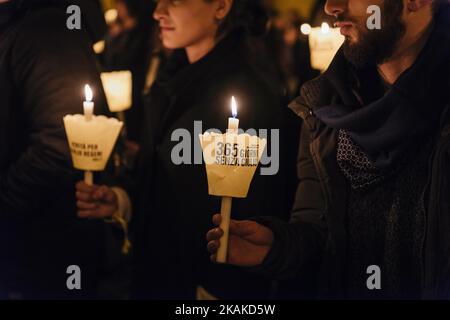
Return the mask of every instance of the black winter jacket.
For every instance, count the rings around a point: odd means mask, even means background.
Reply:
[[[211,218],[213,214],[220,211],[220,198],[209,196],[204,164],[174,164],[171,158],[172,150],[179,142],[171,137],[175,129],[182,129],[190,134],[189,145],[198,145],[198,134],[204,132],[194,131],[194,121],[202,121],[202,131],[215,127],[225,133],[230,112],[230,99],[233,94],[238,102],[238,117],[242,129],[281,129],[280,141],[288,138],[286,130],[283,126],[283,109],[278,95],[250,63],[240,33],[235,33],[222,40],[206,57],[189,66],[184,53],[176,53],[174,59],[152,89],[148,98],[139,174],[140,183],[136,200],[137,208],[134,224],[137,271],[136,291],[138,298],[195,298],[196,285],[201,285],[218,298],[259,298],[269,297],[271,284],[269,280],[246,273],[235,267],[211,264],[205,248],[204,234],[212,227]],[[281,146],[280,172],[273,176],[261,176],[258,169],[247,199],[234,199],[232,213],[237,218],[245,218],[257,214],[274,215],[287,220],[289,210],[287,192],[287,167]],[[291,136],[294,147],[299,135]],[[193,151],[186,157],[192,161],[194,157]],[[292,169],[296,161],[292,158]]]
[[[25,7],[19,10],[11,10],[5,7],[16,2],[0,6],[0,10],[7,10],[8,18],[2,20],[0,27],[0,236],[0,298],[70,298],[93,297],[101,261],[104,251],[102,237],[105,227],[103,222],[77,219],[74,184],[82,177],[73,167],[63,125],[63,117],[67,114],[82,113],[83,91],[84,84],[90,83],[95,92],[96,114],[105,113],[106,105],[90,40],[86,32],[86,23],[80,31],[67,30],[65,8],[38,6],[33,9]],[[68,275],[66,271],[69,265],[78,265],[82,272],[82,290],[68,290],[66,283]]]

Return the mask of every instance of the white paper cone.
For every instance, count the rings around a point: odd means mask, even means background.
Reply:
[[[208,181],[209,195],[243,198],[247,197],[248,191],[252,180],[266,146],[266,140],[255,136],[251,136],[247,134],[226,134],[207,133],[199,136],[206,168]]]
[[[112,118],[108,118],[104,116],[94,116],[91,121],[86,121],[83,115],[68,115],[64,117],[64,123],[70,149],[74,166],[77,169],[87,171],[100,171],[104,170],[124,123]]]
[[[337,52],[345,40],[345,37],[340,34],[339,28],[330,28],[328,33],[322,33],[322,28],[318,27],[319,28],[312,28],[311,32],[309,36],[309,42],[311,54],[311,66],[315,69],[319,70],[324,71],[328,68],[334,57]]]
[[[130,109],[132,105],[132,75],[130,71],[115,71],[117,72],[101,73],[101,78],[103,86],[109,107],[111,112],[121,112]]]

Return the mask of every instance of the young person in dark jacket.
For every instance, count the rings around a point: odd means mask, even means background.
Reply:
[[[159,0],[153,17],[159,21],[163,43],[167,48],[178,49],[164,71],[160,75],[147,100],[145,124],[138,178],[139,182],[135,192],[129,192],[133,199],[133,219],[132,224],[135,234],[135,298],[195,298],[197,293],[199,298],[266,298],[270,296],[272,284],[268,279],[245,272],[233,266],[211,264],[207,253],[204,249],[204,235],[211,225],[211,213],[220,208],[220,198],[209,196],[204,164],[183,163],[179,165],[175,164],[172,155],[174,148],[180,142],[171,135],[177,130],[184,129],[190,136],[189,148],[192,154],[183,156],[190,162],[194,160],[194,150],[198,145],[198,134],[215,127],[225,133],[230,112],[230,99],[234,95],[238,102],[238,115],[241,127],[247,129],[280,129],[283,136],[282,122],[284,114],[277,84],[267,71],[251,63],[261,57],[252,58],[247,42],[249,35],[264,33],[266,26],[266,16],[259,1],[205,0],[171,1]],[[285,164],[282,159],[274,175],[262,175],[257,171],[247,199],[237,199],[233,201],[233,211],[244,215],[235,216],[241,219],[258,214],[273,215],[286,220],[289,210]],[[83,183],[77,185],[80,214],[85,217],[102,217],[111,215],[118,208],[123,197],[105,187],[94,186],[90,188]],[[202,128],[194,130],[194,121],[201,121]],[[292,149],[296,150],[296,138],[294,133]],[[278,157],[277,151],[272,148],[273,156]],[[269,134],[269,144],[273,141]]]
[[[450,298],[449,181],[448,175],[450,84],[450,3],[443,1],[388,0],[370,1],[355,0],[341,1],[328,0],[325,11],[336,18],[346,41],[326,73],[303,87],[301,97],[291,104],[291,109],[303,119],[303,126],[298,168],[300,182],[290,224],[286,224],[271,218],[232,222],[229,258],[230,264],[251,267],[253,271],[279,278],[301,278],[311,297],[334,298],[377,298],[400,299],[435,298],[446,299]],[[375,3],[382,9],[382,30],[366,30],[366,8]],[[381,289],[370,291],[367,282],[373,273],[369,266],[379,266],[381,273]],[[217,227],[208,233],[208,247],[214,260],[221,231]],[[214,217],[216,224],[220,222],[220,214]]]
[[[73,167],[63,124],[63,117],[67,114],[82,113],[83,91],[84,84],[89,83],[95,90],[96,114],[105,113],[106,105],[92,47],[97,29],[90,28],[96,17],[84,14],[82,31],[70,31],[66,25],[66,8],[60,0],[51,4],[47,1],[21,1],[11,0],[0,4],[0,251],[0,298],[7,299],[86,298],[95,296],[101,258],[104,250],[99,240],[102,236],[104,224],[100,221],[78,220],[74,198],[74,182],[80,179],[80,174]],[[67,268],[72,265],[81,267],[81,290],[70,290],[67,286]]]
[[[116,2],[116,8],[120,6],[119,15],[120,31],[117,31],[107,37],[104,51],[101,58],[105,71],[116,71],[129,70],[132,74],[132,107],[125,112],[125,120],[127,139],[132,143],[138,143],[142,135],[141,131],[142,127],[143,105],[144,104],[143,95],[152,56],[157,49],[159,43],[157,42],[156,23],[152,21],[149,17],[153,11],[154,3],[148,0],[122,0]]]

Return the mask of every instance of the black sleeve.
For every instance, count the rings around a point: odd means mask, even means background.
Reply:
[[[14,106],[20,115],[17,121],[23,128],[26,141],[19,156],[6,171],[0,172],[0,212],[16,216],[27,216],[50,206],[60,191],[72,188],[76,177],[76,172],[73,168],[63,123],[63,117],[68,114],[82,113],[83,91],[84,84],[89,83],[94,89],[97,114],[104,113],[106,106],[104,95],[96,65],[95,58],[84,30],[69,31],[66,26],[66,15],[58,9],[43,9],[25,17],[20,26],[11,53],[10,65],[13,72],[13,81],[18,103]]]
[[[274,234],[274,244],[268,255],[261,266],[253,269],[254,272],[260,273],[280,280],[297,277],[300,273],[318,269],[325,245],[327,236],[327,232],[326,223],[324,215],[325,208],[324,206],[323,195],[312,157],[309,148],[309,132],[307,126],[304,125],[302,129],[299,157],[298,175],[300,181],[298,186],[295,203],[291,217],[291,221],[287,223],[272,217],[266,217],[254,218],[253,220],[270,228]]]

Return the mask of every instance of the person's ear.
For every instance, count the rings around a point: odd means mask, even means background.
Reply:
[[[233,3],[234,0],[218,0],[218,5],[215,16],[216,20],[220,21],[224,20],[230,11],[232,7]]]
[[[408,0],[407,3],[407,7],[408,11],[412,12],[416,12],[427,6],[431,5],[433,2],[433,0]]]

